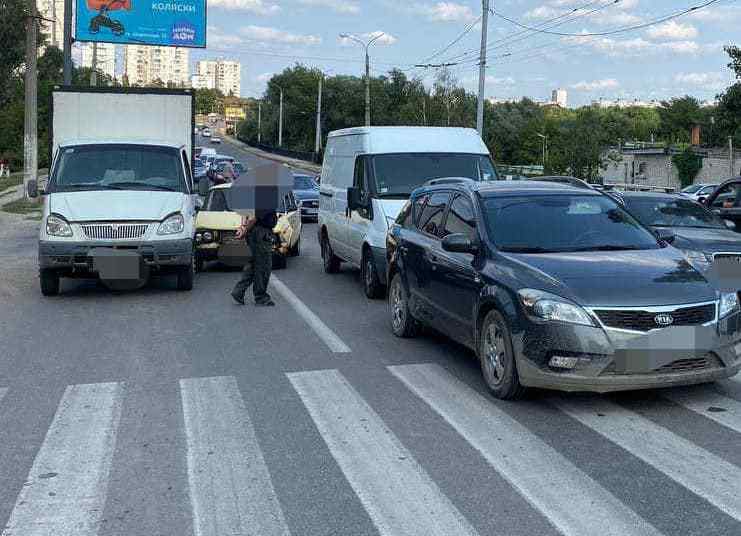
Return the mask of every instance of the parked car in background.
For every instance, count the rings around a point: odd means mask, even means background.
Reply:
[[[224,183],[211,188],[197,217],[195,225],[196,259],[195,263],[196,271],[203,271],[206,262],[217,261],[229,266],[243,266],[249,251],[245,239],[236,239],[236,233],[242,221],[241,215],[230,210],[228,193],[233,183]],[[294,195],[289,194],[284,201],[282,209],[278,213],[278,222],[274,228],[273,267],[277,269],[286,267],[288,257],[300,255],[301,221]]]
[[[682,189],[680,193],[695,200],[699,200],[705,198],[711,194],[718,185],[716,184],[697,183],[686,187],[687,188]]]
[[[735,375],[741,367],[736,347],[741,339],[739,305],[736,292],[720,293],[678,250],[660,240],[612,199],[594,190],[562,184],[528,181],[475,182],[466,181],[434,183],[415,191],[387,235],[389,302],[392,331],[398,336],[412,336],[423,323],[476,350],[485,381],[494,396],[505,399],[518,397],[526,386],[563,390],[602,392],[686,385],[713,381]]]
[[[626,208],[643,223],[671,240],[673,246],[684,251],[693,264],[703,270],[707,269],[712,263],[716,254],[733,253],[741,259],[741,235],[733,230],[734,224],[724,220],[701,204],[682,195],[641,192],[624,192],[621,196]]]
[[[211,137],[211,133],[210,129],[206,128],[205,128],[201,131],[201,135],[206,138]]]
[[[318,231],[325,273],[337,273],[342,262],[360,267],[364,293],[370,298],[381,298],[385,293],[386,251],[386,232],[413,190],[431,179],[455,176],[481,181],[499,180],[487,147],[474,129],[427,127],[360,127],[330,132],[323,161],[318,218]]]
[[[295,197],[300,203],[300,210],[302,219],[309,220],[316,220],[318,217],[319,195],[319,186],[314,177],[309,175],[301,174],[294,174],[294,187],[293,192]]]
[[[707,207],[725,220],[734,223],[736,232],[741,232],[741,194],[741,177],[730,179],[717,186],[715,190],[705,199],[701,202]]]
[[[210,143],[215,144],[221,144],[222,141],[221,138],[217,137],[211,137]]]

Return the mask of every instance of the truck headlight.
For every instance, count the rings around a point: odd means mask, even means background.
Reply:
[[[160,225],[157,231],[157,235],[166,235],[177,234],[181,233],[184,229],[184,219],[182,214],[178,213],[170,216],[165,219]]]
[[[720,292],[719,314],[719,318],[722,318],[738,310],[739,306],[738,296],[736,292]]]
[[[65,237],[72,237],[73,233],[69,223],[62,217],[51,213],[47,218],[46,223],[46,232],[48,236]]]
[[[532,316],[545,320],[558,321],[575,324],[594,326],[594,322],[588,313],[581,307],[559,296],[542,291],[531,289],[523,289],[518,292],[521,301],[527,313]]]

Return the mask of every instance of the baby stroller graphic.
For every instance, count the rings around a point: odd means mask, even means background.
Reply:
[[[108,12],[114,10],[132,10],[132,0],[87,0],[87,5],[90,10],[98,10],[98,14],[91,19],[89,29],[90,33],[98,33],[103,26],[109,28],[114,35],[119,36],[124,33],[124,25],[119,21],[112,19],[108,16]]]

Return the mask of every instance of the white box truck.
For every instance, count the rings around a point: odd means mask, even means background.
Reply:
[[[52,93],[50,141],[51,172],[48,181],[40,192],[37,184],[29,183],[29,196],[43,195],[43,215],[39,237],[40,286],[43,295],[57,295],[60,290],[60,278],[98,278],[111,288],[120,290],[137,288],[145,284],[151,273],[174,274],[180,290],[192,290],[194,275],[194,227],[198,198],[192,179],[192,152],[194,145],[194,94],[189,90],[160,90],[129,88],[84,88],[56,87]]]

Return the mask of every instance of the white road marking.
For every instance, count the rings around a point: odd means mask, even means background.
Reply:
[[[118,382],[68,386],[59,405],[55,416],[12,512],[2,536],[92,536],[97,535],[107,496],[108,480],[120,418],[124,387]]]
[[[251,535],[268,536],[286,536],[290,534],[250,419],[235,379],[231,377],[181,379],[180,385],[187,443],[187,464],[190,493],[193,510],[195,536]]]
[[[665,397],[686,408],[735,431],[741,433],[741,402],[718,393],[710,387],[698,387],[691,390],[684,389],[670,390],[665,393]]]
[[[734,518],[741,520],[741,469],[698,446],[643,417],[620,406],[600,398],[572,400],[563,398],[554,400],[554,404],[563,411],[677,482]]]
[[[460,536],[477,534],[464,517],[441,491],[381,419],[337,370],[291,373],[287,375],[309,412],[330,451],[382,536]]]
[[[276,290],[294,309],[316,333],[329,348],[333,353],[351,353],[350,347],[346,345],[338,335],[333,331],[314,313],[278,278],[272,275],[270,283]]]
[[[651,535],[656,536],[660,534],[655,528],[559,453],[503,411],[492,401],[479,394],[439,366],[432,364],[389,366],[390,371],[431,407],[479,452],[495,470],[505,478],[522,496],[564,535],[588,536],[598,534],[605,536]]]

